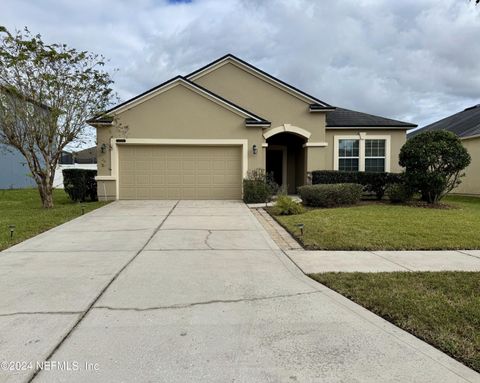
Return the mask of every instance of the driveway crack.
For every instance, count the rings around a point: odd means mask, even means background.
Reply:
[[[209,249],[214,250],[214,249],[208,242],[210,237],[212,233],[212,230],[208,230],[208,232],[204,241],[205,244]]]
[[[475,258],[480,259],[480,256],[479,256],[472,254],[468,253],[467,251],[457,250],[456,250],[457,252],[462,254],[465,255]]]
[[[82,311],[28,311],[30,312],[27,311],[23,312],[17,312],[0,314],[0,317],[6,317],[22,315],[70,315],[81,314],[84,312]]]
[[[160,310],[181,309],[205,305],[228,303],[239,303],[246,302],[263,301],[307,295],[318,294],[322,291],[310,291],[308,292],[303,292],[291,294],[280,295],[259,297],[247,298],[232,299],[220,300],[222,299],[204,301],[182,304],[178,304],[162,306],[157,306],[142,308],[117,307],[105,306],[96,306],[92,309],[102,309],[114,311],[134,311],[139,312]]]

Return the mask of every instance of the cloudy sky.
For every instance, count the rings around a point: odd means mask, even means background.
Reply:
[[[12,29],[28,26],[32,32],[41,34],[47,42],[64,42],[74,47],[102,54],[110,59],[109,67],[119,69],[114,76],[116,89],[121,99],[125,100],[177,74],[185,74],[227,53],[231,53],[331,104],[416,123],[421,126],[480,102],[480,8],[467,0],[199,0],[188,1],[144,0],[127,1],[117,0],[1,0],[0,24]]]

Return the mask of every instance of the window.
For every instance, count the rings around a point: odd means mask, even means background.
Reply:
[[[339,139],[339,151],[338,155],[339,161],[339,171],[359,171],[359,140],[351,139]]]
[[[341,171],[390,172],[390,147],[391,137],[388,135],[378,135],[361,132],[361,133],[349,135],[338,135],[334,136],[334,169]]]
[[[365,172],[385,172],[385,140],[381,139],[366,139],[365,142]]]

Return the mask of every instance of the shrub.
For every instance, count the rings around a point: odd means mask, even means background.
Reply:
[[[63,169],[64,189],[72,201],[78,201],[83,202],[87,200],[96,201],[97,199],[97,183],[94,178],[97,174],[97,170],[85,169]]]
[[[358,184],[346,183],[342,184],[329,184],[309,185],[303,186],[299,188],[299,193],[305,205],[316,207],[332,207],[342,205],[349,205],[358,203],[361,198],[363,190],[363,186]]]
[[[327,184],[350,183],[361,184],[364,188],[364,192],[376,194],[375,195],[377,199],[382,199],[389,184],[397,183],[401,181],[401,174],[382,172],[378,173],[374,172],[359,172],[337,171],[321,170],[323,171],[316,171],[312,172],[312,184]]]
[[[303,206],[299,203],[293,200],[292,198],[285,195],[280,195],[277,199],[275,205],[272,210],[273,214],[278,215],[293,215],[300,214],[304,212]]]
[[[404,203],[410,201],[413,197],[413,192],[411,188],[407,184],[403,183],[397,183],[395,184],[391,184],[387,189],[387,193],[389,200],[393,203]]]
[[[418,190],[422,195],[422,199],[430,203],[436,203],[448,193],[461,183],[462,171],[471,163],[471,158],[468,152],[462,144],[460,140],[454,133],[443,130],[438,131],[427,131],[419,134],[408,140],[401,149],[400,154],[400,165],[406,168],[406,180],[409,186],[414,190]]]
[[[243,198],[245,203],[262,203],[270,201],[272,197],[278,190],[278,186],[273,180],[271,176],[266,173],[264,169],[254,169],[247,172],[247,178],[243,180]]]

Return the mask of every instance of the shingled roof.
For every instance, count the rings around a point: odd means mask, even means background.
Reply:
[[[436,130],[447,130],[455,133],[458,137],[463,138],[480,135],[480,104],[470,107],[469,108],[433,123],[408,134],[409,139],[422,132]]]
[[[381,127],[390,128],[397,128],[410,129],[415,127],[418,125],[373,115],[338,107],[333,111],[327,112],[326,118],[327,124],[327,128],[344,127],[348,127],[383,128]]]

